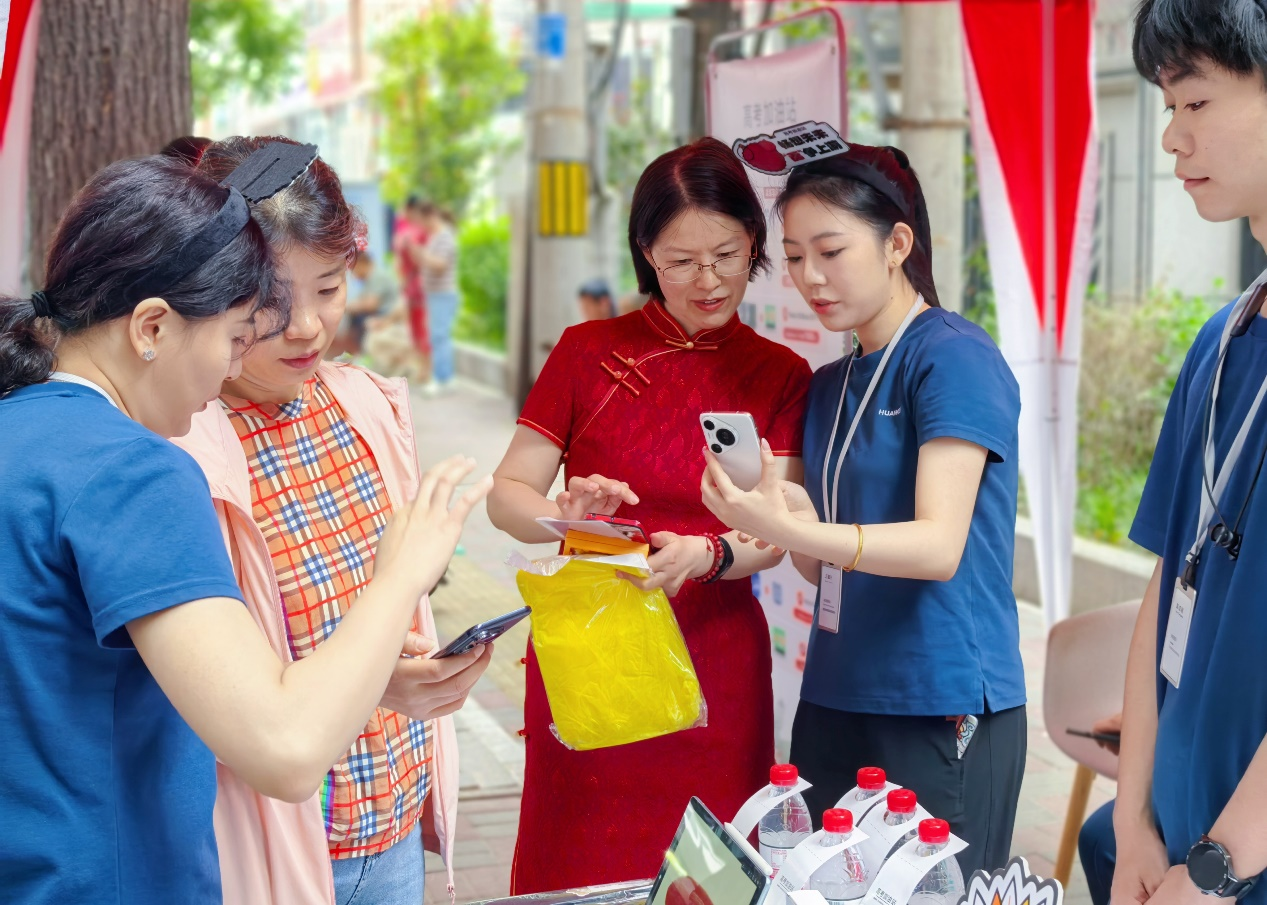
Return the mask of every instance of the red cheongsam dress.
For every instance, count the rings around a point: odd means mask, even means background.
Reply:
[[[584,752],[568,750],[550,733],[551,711],[532,647],[528,644],[525,706],[526,774],[512,884],[514,895],[653,877],[693,794],[723,820],[730,820],[744,800],[766,783],[773,758],[773,716],[770,640],[767,622],[746,578],[706,584],[688,581],[672,602],[707,702],[707,726],[623,746]],[[699,415],[704,412],[749,412],[777,455],[800,456],[809,368],[803,357],[762,337],[733,317],[725,326],[688,336],[657,301],[638,311],[612,320],[587,322],[566,330],[530,393],[518,423],[538,431],[564,451],[566,477],[597,475],[628,482],[641,503],[620,508],[618,516],[639,519],[649,533],[665,530],[688,536],[727,530],[701,503],[700,485],[704,466]]]

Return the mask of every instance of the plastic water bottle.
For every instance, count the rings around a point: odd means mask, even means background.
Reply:
[[[909,789],[896,789],[888,793],[883,821],[886,825],[893,826],[910,824],[909,830],[895,843],[885,855],[885,860],[917,835],[918,829],[915,819],[917,800],[915,792]],[[880,865],[875,865],[875,871],[879,870]]]
[[[800,794],[796,793],[778,803],[761,818],[758,829],[759,851],[761,857],[773,868],[775,876],[791,851],[802,841],[812,835],[812,825],[808,806]],[[774,765],[770,771],[770,797],[776,797],[784,794],[798,783],[798,770],[793,764]]]
[[[851,847],[834,856],[814,872],[805,888],[819,891],[830,905],[837,905],[862,898],[868,890],[867,869],[856,847]],[[847,842],[853,831],[853,815],[848,809],[828,809],[823,816],[824,833],[816,843],[826,849]]]
[[[950,856],[935,865],[922,879],[909,900],[912,905],[956,905],[965,893],[964,879],[956,857]],[[945,849],[949,843],[950,831],[947,821],[937,819],[926,819],[920,822],[918,832],[920,841],[916,851],[919,856],[929,856]]]
[[[857,788],[851,792],[847,802],[851,803],[867,801],[875,798],[883,792],[887,784],[887,776],[883,769],[876,767],[863,767],[857,771]]]

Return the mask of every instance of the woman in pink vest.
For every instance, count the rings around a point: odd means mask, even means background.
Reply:
[[[292,298],[288,329],[251,347],[243,357],[241,375],[225,384],[218,400],[195,418],[191,431],[181,442],[205,471],[246,602],[280,657],[300,661],[335,639],[335,629],[373,576],[378,539],[390,515],[416,492],[420,476],[405,381],[385,379],[358,367],[323,361],[345,311],[347,271],[366,229],[343,196],[337,175],[318,157],[298,180],[251,211],[278,259],[278,275]],[[433,618],[424,595],[395,675],[377,709],[312,799],[297,805],[266,799],[221,765],[215,817],[226,903],[420,903],[423,895],[423,840],[441,853],[450,869],[457,795],[457,757],[451,717],[489,662],[490,649],[438,661],[418,657],[436,644]],[[210,145],[197,167],[208,176],[230,171],[269,139],[236,138]]]

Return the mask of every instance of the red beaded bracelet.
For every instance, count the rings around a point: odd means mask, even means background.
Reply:
[[[713,562],[708,572],[695,580],[701,583],[707,583],[716,577],[722,567],[724,559],[724,551],[718,535],[707,533],[703,535],[713,557]]]

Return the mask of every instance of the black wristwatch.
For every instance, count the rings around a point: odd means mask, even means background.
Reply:
[[[1186,867],[1191,880],[1202,894],[1226,898],[1241,899],[1251,890],[1257,881],[1257,877],[1244,880],[1237,878],[1232,870],[1231,857],[1223,846],[1204,835],[1191,847],[1186,859]]]

